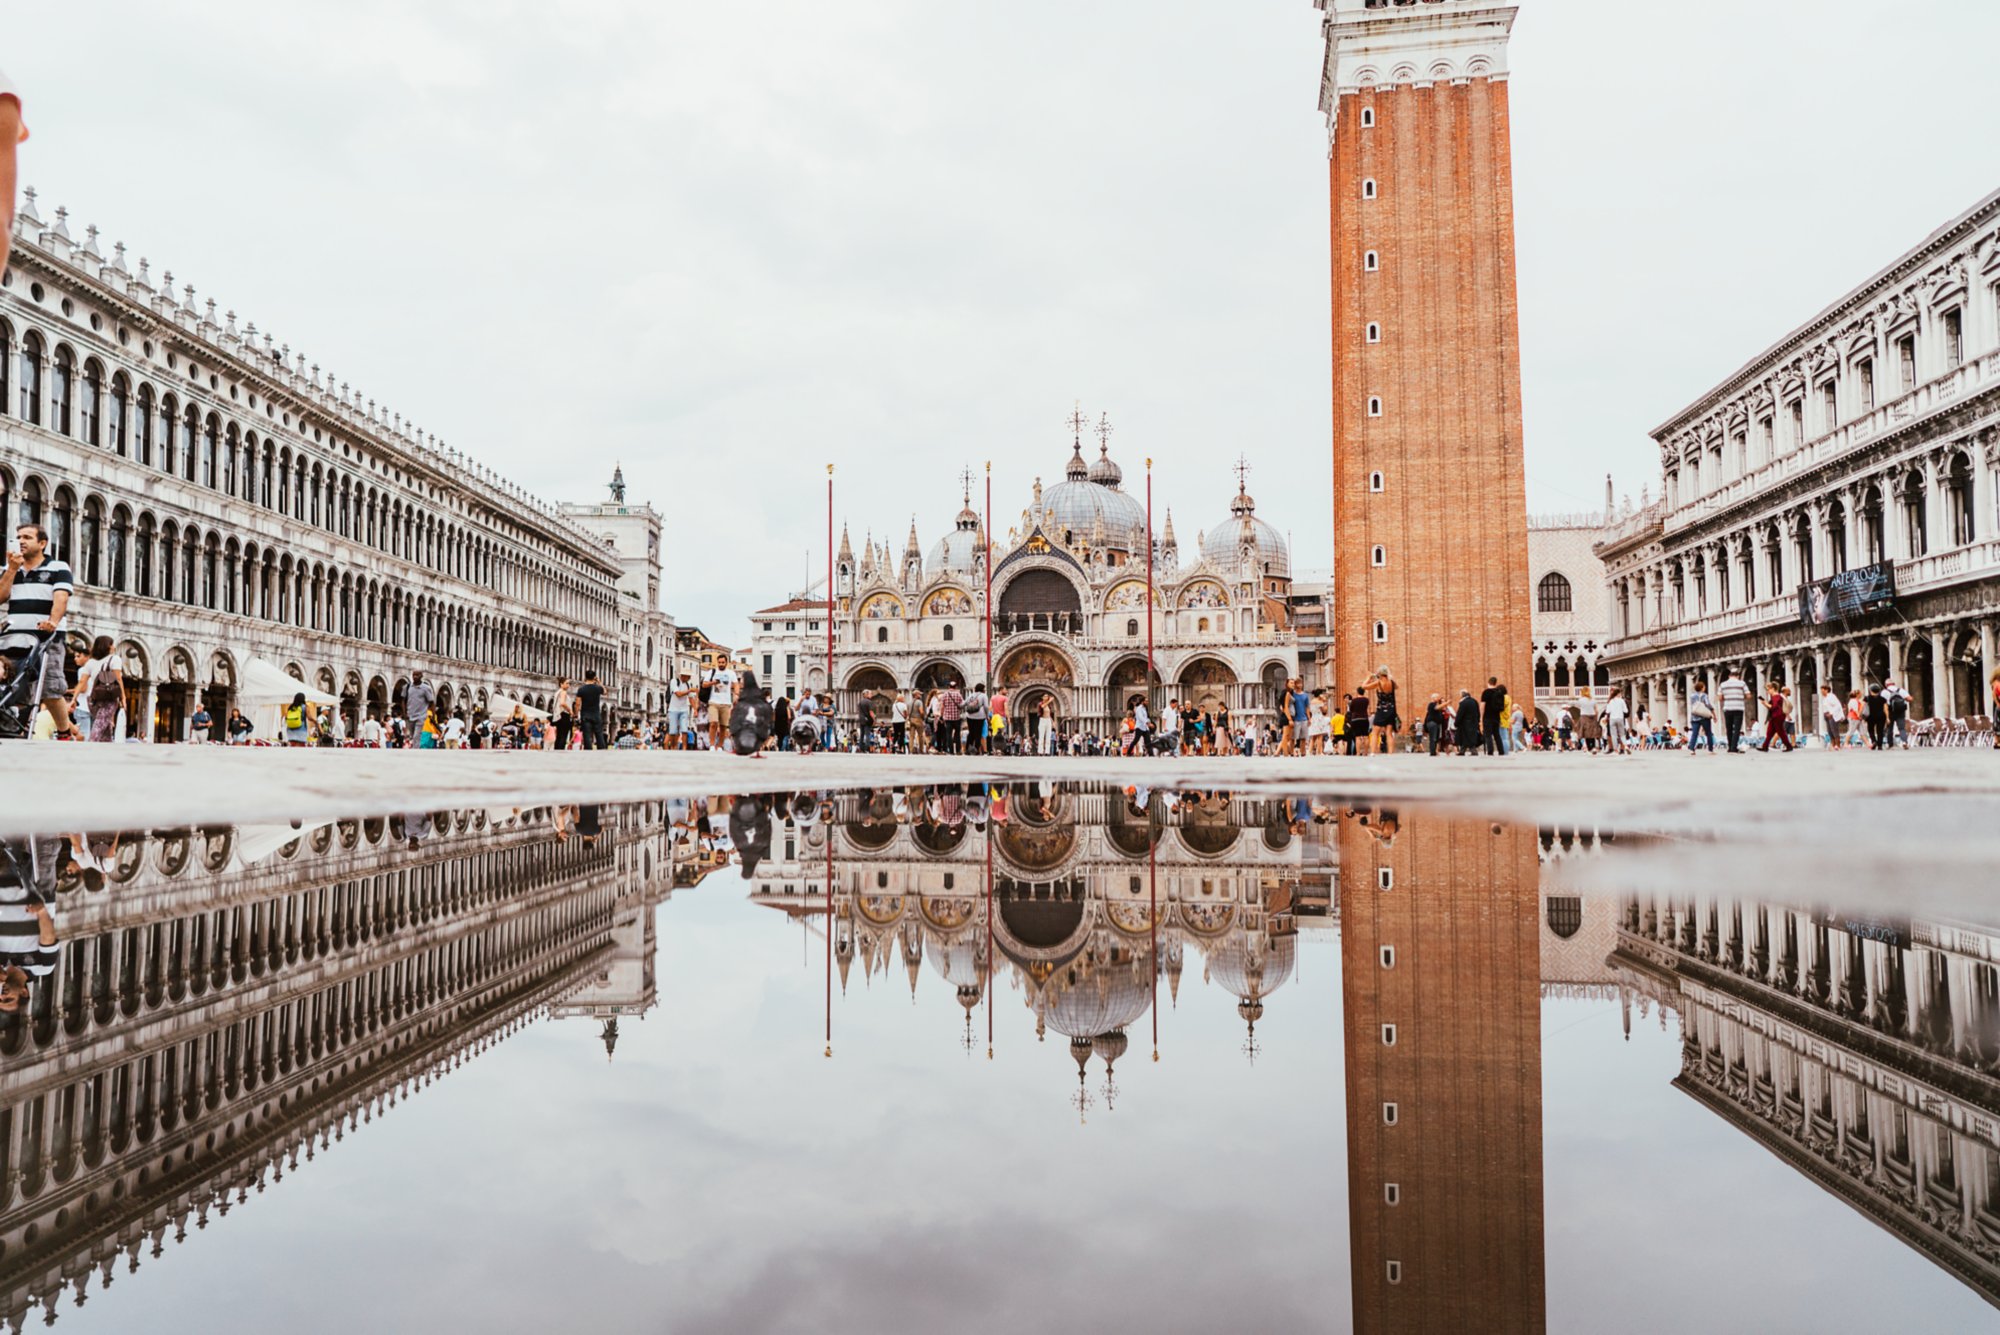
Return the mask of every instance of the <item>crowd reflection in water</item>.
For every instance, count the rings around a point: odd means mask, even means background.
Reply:
[[[1120,788],[946,786],[436,814],[302,826],[190,829],[8,841],[1,870],[0,1316],[14,1323],[113,1280],[370,1122],[401,1098],[538,1017],[587,1018],[612,1056],[621,1025],[655,1006],[655,907],[711,876],[819,935],[827,973],[828,1017],[855,975],[905,978],[913,995],[950,994],[968,1051],[1007,1031],[1066,1043],[1078,1116],[1114,1110],[1126,1063],[1158,1056],[1158,1011],[1179,1001],[1188,970],[1229,999],[1250,1061],[1268,1010],[1285,1006],[1301,940],[1319,932],[1341,951],[1352,1322],[1358,1331],[1541,1330],[1545,1324],[1540,1000],[1581,995],[1681,1024],[1684,1063],[1676,1086],[1988,1298],[2000,1303],[2000,980],[2000,930],[1876,917],[1707,891],[1594,900],[1564,891],[1548,871],[1606,841],[1435,814],[1313,799]]]

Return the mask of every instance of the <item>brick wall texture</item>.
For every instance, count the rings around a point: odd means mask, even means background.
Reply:
[[[1344,816],[1339,834],[1341,933],[1352,1293],[1355,1332],[1541,1332],[1545,1326],[1539,970],[1539,871],[1535,830],[1417,812],[1385,825],[1379,809],[1367,823]],[[1382,1024],[1397,1025],[1395,1045],[1383,1043]],[[1385,1123],[1383,1103],[1397,1104],[1397,1123]],[[1388,1282],[1388,1261],[1401,1264],[1400,1283]],[[1396,950],[1393,968],[1380,963],[1384,945]],[[1394,873],[1392,889],[1380,889],[1380,870]],[[1386,1203],[1389,1183],[1398,1185],[1399,1203]]]
[[[1467,83],[1366,91],[1342,96],[1330,165],[1332,259],[1334,632],[1338,683],[1351,690],[1378,664],[1392,668],[1405,721],[1415,720],[1432,691],[1454,701],[1462,685],[1477,691],[1495,674],[1524,699],[1531,684],[1526,514],[1507,86],[1477,78]],[[1387,643],[1374,643],[1375,622],[1387,622]],[[1382,327],[1379,344],[1365,339],[1371,321]],[[1383,473],[1384,491],[1370,492],[1371,473]],[[1371,564],[1377,544],[1387,551],[1384,567]],[[1364,255],[1379,255],[1379,270],[1367,272]],[[1383,402],[1379,418],[1368,415],[1371,396]],[[1363,128],[1363,108],[1373,109],[1374,125]],[[1368,179],[1376,183],[1376,197],[1363,198]]]

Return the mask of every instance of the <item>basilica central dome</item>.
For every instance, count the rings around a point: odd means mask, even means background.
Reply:
[[[1064,481],[1043,491],[1034,516],[1053,537],[1071,536],[1075,540],[1086,540],[1100,521],[1109,544],[1123,549],[1135,534],[1142,540],[1147,529],[1144,505],[1120,489],[1122,473],[1104,450],[1096,466],[1085,463],[1079,442],[1066,468]]]

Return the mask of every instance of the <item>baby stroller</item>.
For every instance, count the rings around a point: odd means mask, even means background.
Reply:
[[[0,683],[0,739],[20,739],[30,735],[39,709],[38,686],[43,674],[46,654],[59,651],[63,638],[59,632],[41,632],[33,648],[18,660],[5,660],[8,675]]]

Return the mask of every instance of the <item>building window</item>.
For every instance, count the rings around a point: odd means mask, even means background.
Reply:
[[[1376,322],[1369,322],[1366,327],[1366,342],[1370,344],[1379,344],[1381,340],[1381,325]]]
[[[1914,334],[1908,334],[1896,341],[1900,392],[1907,392],[1915,387],[1917,378],[1916,367],[1916,342]]]
[[[1550,572],[1541,579],[1537,588],[1538,610],[1545,613],[1568,612],[1573,611],[1573,593],[1571,584],[1560,572]]]
[[[1822,407],[1822,417],[1821,430],[1826,433],[1838,426],[1837,380],[1829,379],[1820,388]]]
[[[820,628],[820,622],[809,622],[808,629],[811,631],[818,631]]]
[[[1766,416],[1759,421],[1759,453],[1757,461],[1760,464],[1767,463],[1775,457],[1775,437],[1774,422],[1772,418]]]
[[[1395,950],[1393,946],[1385,945],[1380,948],[1379,955],[1380,968],[1387,970],[1395,968]]]
[[[1370,418],[1380,418],[1383,414],[1382,398],[1376,396],[1369,396],[1367,403],[1367,413]]]
[[[1376,620],[1373,626],[1373,642],[1379,644],[1386,644],[1388,640],[1388,629],[1386,621]]]
[[[1134,619],[1128,619],[1126,626],[1126,634],[1129,636],[1136,636],[1139,632],[1139,623]]]
[[[1399,1120],[1399,1109],[1397,1103],[1390,1101],[1385,1101],[1382,1105],[1382,1114],[1384,1125],[1395,1126]]]
[[[1385,483],[1384,474],[1380,471],[1374,471],[1370,473],[1369,484],[1370,493],[1382,493],[1385,489]]]
[[[1391,1260],[1386,1263],[1386,1270],[1387,1282],[1392,1285],[1399,1285],[1402,1277],[1402,1267],[1399,1261]]]
[[[773,623],[768,621],[762,623],[762,629],[767,632],[773,631]]]
[[[1378,252],[1369,249],[1364,255],[1364,272],[1375,272],[1380,268]]]
[[[1363,107],[1360,114],[1361,128],[1373,128],[1376,124],[1374,107]]]
[[[1386,548],[1378,544],[1371,549],[1371,565],[1378,568],[1384,567],[1386,563]]]
[[[774,655],[767,653],[762,656],[763,666],[763,675],[768,680],[774,676]]]
[[[1362,199],[1371,201],[1377,197],[1377,184],[1373,178],[1365,178],[1362,184]]]
[[[1865,358],[1857,363],[1856,369],[1859,380],[1860,408],[1862,412],[1872,411],[1876,405],[1876,392],[1874,368],[1872,358]]]
[[[30,424],[41,425],[41,405],[40,384],[43,355],[43,345],[40,336],[31,331],[23,337],[20,358],[19,417]]]
[[[888,640],[888,626],[877,627],[877,637],[878,643],[886,643]]]
[[[1963,327],[1962,312],[1955,309],[1944,314],[1942,318],[1942,326],[1944,341],[1945,363],[1947,369],[1955,369],[1963,363]]]
[[[1378,869],[1378,885],[1381,890],[1387,891],[1394,889],[1394,872],[1392,868],[1383,867]]]
[[[1383,1023],[1381,1027],[1381,1040],[1384,1047],[1394,1047],[1397,1040],[1397,1027],[1392,1023]]]
[[[786,675],[789,677],[795,676],[797,671],[797,657],[796,653],[788,653],[786,656]]]
[[[791,632],[797,630],[797,623],[794,621],[788,621],[786,624],[786,631]]]
[[[1795,450],[1803,445],[1805,437],[1803,400],[1793,400],[1788,408],[1790,432],[1788,445]]]
[[[942,633],[942,639],[948,642],[953,641],[955,637],[955,627],[947,623],[943,628]]]
[[[1400,1202],[1400,1188],[1398,1183],[1385,1183],[1384,1194],[1385,1203],[1390,1206],[1397,1206]]]

